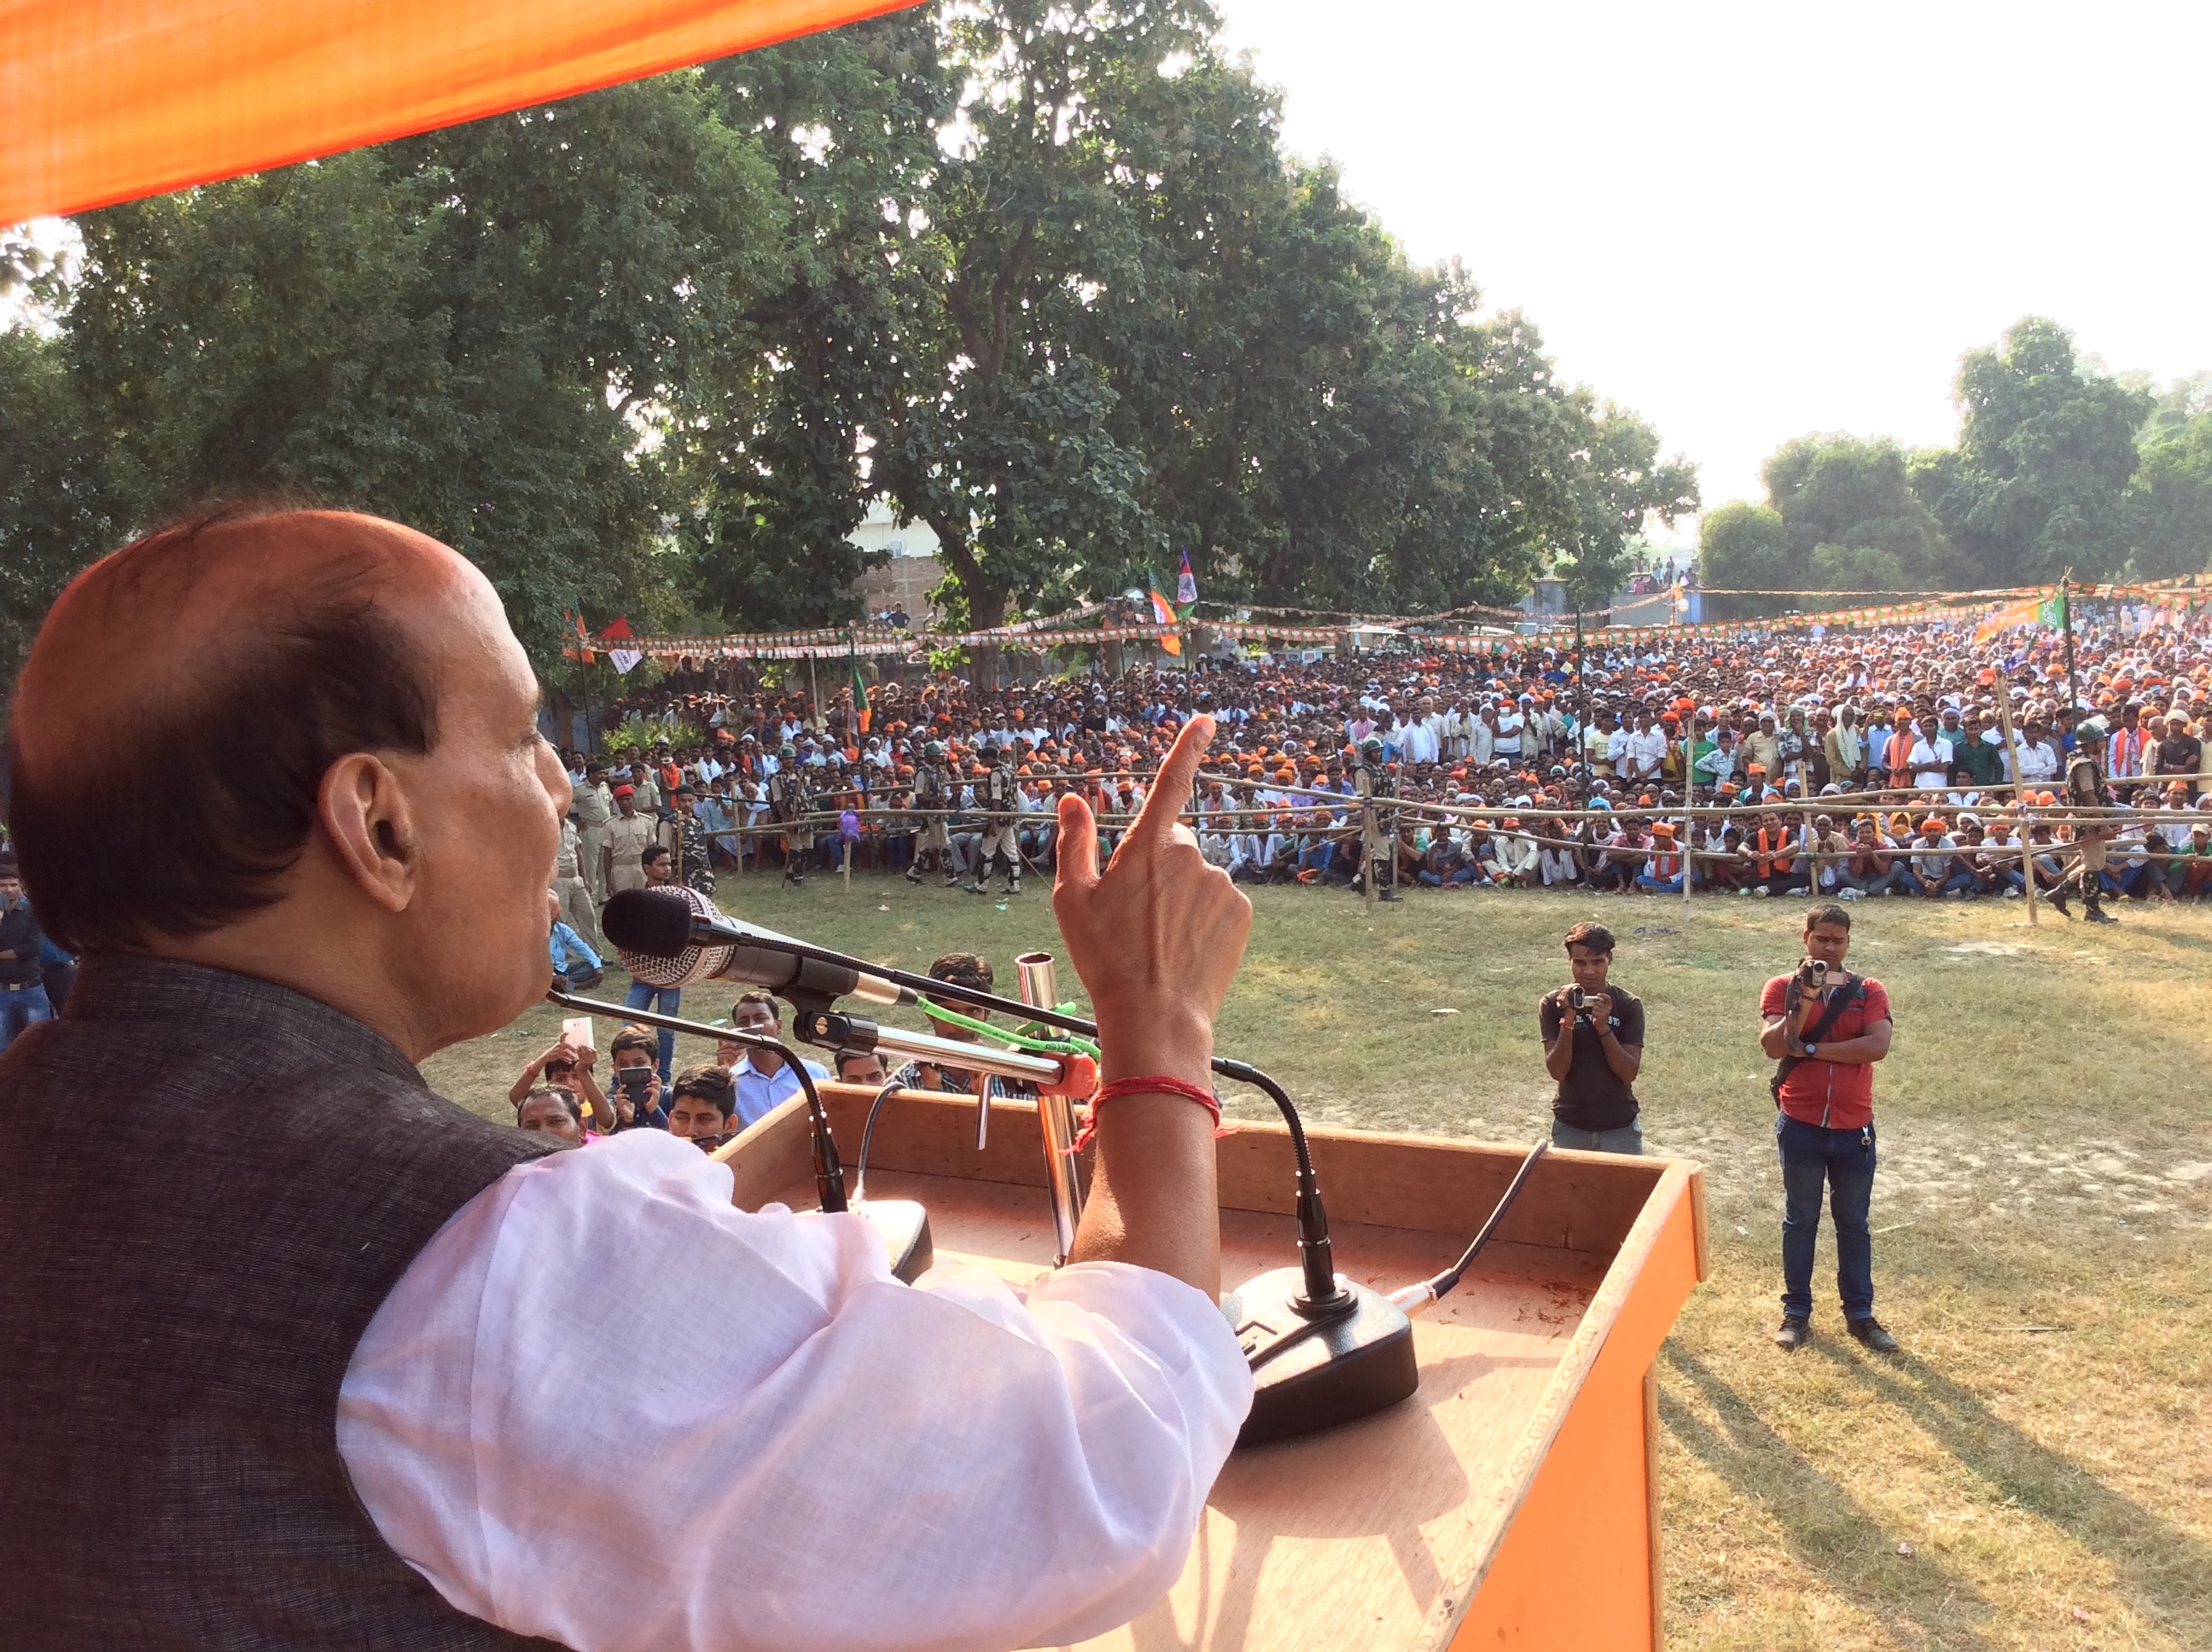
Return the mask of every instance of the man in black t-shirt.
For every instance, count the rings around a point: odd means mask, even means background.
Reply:
[[[1557,1082],[1552,1140],[1555,1146],[1632,1154],[1643,1152],[1638,1105],[1632,1085],[1639,1071],[1644,1035],[1642,1002],[1608,981],[1615,938],[1604,926],[1585,920],[1569,930],[1565,940],[1573,980],[1539,1001],[1539,1022],[1547,1070]]]
[[[2195,777],[2203,771],[2203,742],[2188,732],[2189,720],[2185,714],[2177,710],[2167,716],[2166,737],[2158,741],[2154,752],[2155,773],[2163,775],[2189,776],[2192,799],[2200,790]]]

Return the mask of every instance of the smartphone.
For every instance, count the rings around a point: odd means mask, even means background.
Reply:
[[[566,1018],[562,1023],[562,1040],[579,1052],[594,1052],[596,1048],[593,1037],[592,1017],[586,1016]]]
[[[617,1084],[626,1096],[634,1103],[641,1104],[646,1101],[656,1075],[651,1066],[621,1068],[615,1075]]]

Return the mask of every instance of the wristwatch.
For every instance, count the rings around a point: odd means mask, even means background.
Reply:
[[[1816,1058],[1817,1051],[1817,1044],[1808,1042],[1804,1045],[1805,1059],[1809,1060]]]

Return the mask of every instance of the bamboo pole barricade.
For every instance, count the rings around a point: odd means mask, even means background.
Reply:
[[[1214,1486],[1182,1575],[1168,1596],[1128,1625],[1085,1643],[1088,1652],[1306,1652],[1306,1649],[1657,1649],[1662,1632],[1654,1359],[1680,1307],[1708,1270],[1703,1171],[1689,1161],[1553,1151],[1539,1163],[1477,1269],[1413,1327],[1421,1388],[1390,1409],[1316,1435],[1237,1450]],[[868,1192],[926,1206],[939,1266],[964,1262],[1025,1286],[1052,1263],[1040,1121],[1032,1103],[995,1101],[988,1147],[976,1146],[973,1098],[907,1090],[884,1105],[872,1139]],[[1310,1127],[1313,1156],[1328,1193],[1336,1257],[1344,1272],[1386,1291],[1432,1273],[1457,1256],[1517,1169],[1524,1149]],[[1238,1121],[1218,1143],[1224,1287],[1295,1259],[1291,1152],[1283,1125]],[[735,1203],[813,1207],[810,1133],[802,1102],[790,1102],[717,1154],[732,1170]],[[858,1141],[873,1089],[824,1083],[821,1094],[840,1140]]]

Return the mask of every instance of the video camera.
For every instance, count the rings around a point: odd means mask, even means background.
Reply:
[[[1824,993],[1827,985],[1828,966],[1824,961],[1808,958],[1802,961],[1796,974],[1796,982],[1801,991],[1817,996]]]

